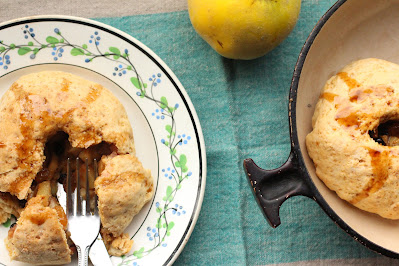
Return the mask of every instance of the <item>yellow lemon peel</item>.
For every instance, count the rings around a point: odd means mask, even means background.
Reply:
[[[253,59],[264,55],[282,42],[287,37],[294,27],[298,18],[301,4],[301,0],[188,0],[188,9],[191,22],[194,28],[201,37],[214,49],[220,54],[225,57],[233,59]]]

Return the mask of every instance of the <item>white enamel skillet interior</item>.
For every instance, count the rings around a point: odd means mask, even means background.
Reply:
[[[355,239],[372,250],[390,257],[399,258],[399,242],[396,238],[399,234],[399,221],[393,221],[359,210],[337,196],[335,192],[328,189],[316,175],[314,166],[306,151],[305,137],[312,129],[311,123],[315,106],[326,81],[346,65],[353,61],[370,57],[383,59],[399,64],[399,0],[340,0],[322,17],[309,36],[301,52],[295,69],[291,87],[289,106],[289,114],[292,148],[290,158],[282,167],[272,170],[264,170],[257,167],[250,158],[244,161],[244,167],[257,200],[265,216],[273,228],[280,224],[278,213],[279,208],[284,201],[291,196],[302,195],[313,198],[338,225]]]

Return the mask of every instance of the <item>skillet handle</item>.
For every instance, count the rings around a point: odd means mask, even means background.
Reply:
[[[279,210],[284,201],[293,196],[301,195],[314,198],[314,194],[311,189],[307,181],[301,176],[297,160],[296,155],[292,150],[289,157],[289,158],[282,166],[273,170],[265,170],[258,167],[252,159],[244,159],[244,169],[254,193],[255,198],[263,212],[270,225],[275,228],[281,224],[279,214]]]

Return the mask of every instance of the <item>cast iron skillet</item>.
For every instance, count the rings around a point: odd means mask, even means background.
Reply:
[[[394,230],[398,230],[399,223],[385,219],[373,214],[366,213],[352,206],[338,198],[336,194],[328,190],[320,181],[315,174],[313,165],[307,154],[304,139],[311,129],[311,117],[321,89],[326,81],[341,68],[348,63],[361,58],[376,57],[399,63],[399,53],[394,51],[399,48],[399,38],[395,38],[399,32],[399,1],[349,0],[339,0],[326,13],[315,26],[304,45],[298,59],[294,72],[291,85],[289,101],[289,115],[291,146],[291,152],[287,161],[279,168],[272,170],[265,170],[260,168],[250,159],[244,160],[244,168],[253,191],[255,198],[271,226],[275,228],[280,225],[279,208],[290,197],[300,195],[314,199],[334,222],[355,239],[367,247],[379,253],[390,257],[399,258],[399,245]],[[376,234],[368,234],[372,231],[381,233],[381,237]]]

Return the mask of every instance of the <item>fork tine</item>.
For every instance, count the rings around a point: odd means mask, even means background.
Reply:
[[[86,171],[86,215],[90,215],[91,210],[90,205],[90,196],[89,179],[89,171],[88,160],[87,157],[85,161]]]
[[[81,215],[82,213],[82,203],[80,189],[81,188],[80,183],[79,162],[79,158],[76,158],[76,179],[77,177],[76,184],[77,182],[76,191],[76,203],[75,201],[76,213],[77,215]]]
[[[66,179],[67,185],[67,215],[68,215],[73,213],[72,204],[72,200],[73,200],[72,196],[71,179],[70,162],[70,158],[68,158],[67,161],[67,181]]]
[[[94,206],[94,214],[97,215],[98,215],[98,198],[96,193],[94,193],[94,200],[95,198],[94,203],[95,201]],[[94,181],[98,176],[98,170],[97,159],[94,159]]]
[[[71,234],[70,237],[75,244],[78,255],[79,265],[88,265],[87,262],[90,248],[100,232],[101,222],[97,211],[95,211],[94,215],[90,215],[90,192],[88,171],[88,158],[85,161],[86,172],[81,174],[86,176],[86,195],[83,199],[80,190],[81,188],[79,158],[76,158],[76,191],[74,191],[72,198],[72,186],[71,181],[72,172],[69,158],[67,162],[67,176],[68,204],[74,212],[69,211],[67,216],[68,220],[68,229]],[[95,162],[95,172],[97,172],[97,165]],[[81,203],[86,200],[86,205]]]

